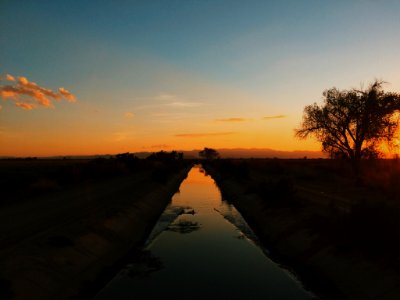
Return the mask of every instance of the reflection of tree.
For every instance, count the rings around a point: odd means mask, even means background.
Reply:
[[[167,230],[183,234],[190,233],[196,231],[200,229],[200,225],[198,222],[194,222],[186,220],[179,220],[179,221],[174,223],[169,226],[168,226]]]
[[[135,257],[133,263],[129,264],[126,271],[128,276],[134,279],[140,279],[148,277],[152,273],[160,270],[164,268],[162,261],[157,257],[152,254],[150,250],[143,250],[138,253]]]
[[[183,212],[182,213],[182,214],[186,214],[195,215],[196,213],[196,211],[190,207],[186,207],[188,208],[185,208]]]
[[[191,207],[187,206],[188,207],[182,206],[172,206],[172,205],[166,208],[166,209],[159,219],[157,223],[154,227],[147,241],[146,240],[146,245],[148,245],[160,234],[165,230],[169,230],[169,226],[181,215],[195,215],[196,211]]]

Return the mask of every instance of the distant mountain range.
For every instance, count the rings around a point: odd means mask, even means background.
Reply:
[[[231,149],[223,148],[221,149],[216,149],[220,154],[221,158],[280,158],[284,159],[291,158],[326,158],[327,156],[320,151],[294,150],[296,151],[283,151],[265,148],[253,148],[249,149],[243,148],[235,148]],[[64,159],[62,158],[77,159],[91,159],[101,157],[108,158],[114,156],[109,154],[101,154],[97,155],[69,155],[63,156],[41,157],[38,158]],[[178,152],[183,152],[185,158],[198,158],[198,154],[201,149],[195,150],[178,150]],[[152,152],[132,152],[140,158],[145,158],[149,156]],[[0,157],[0,159],[12,159],[17,157],[7,156],[8,157]]]
[[[296,150],[294,151],[283,151],[265,148],[253,148],[249,149],[243,148],[237,148],[231,149],[223,148],[221,149],[216,149],[220,154],[221,158],[305,158],[303,157],[312,158],[326,158],[326,155],[319,151]],[[184,158],[197,158],[200,150],[180,151],[184,153]],[[136,155],[141,158],[147,157],[152,152],[137,152]]]

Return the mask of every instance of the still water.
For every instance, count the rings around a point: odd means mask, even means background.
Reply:
[[[313,295],[306,291],[295,277],[270,259],[257,244],[257,238],[236,209],[221,198],[221,194],[211,177],[205,175],[200,166],[194,166],[180,187],[180,192],[176,193],[153,230],[144,249],[137,260],[126,266],[94,299],[169,299],[173,298],[190,299],[316,299]]]

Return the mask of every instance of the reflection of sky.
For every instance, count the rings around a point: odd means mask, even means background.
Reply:
[[[228,204],[221,202],[221,196],[212,179],[199,172],[199,168],[193,168],[180,188],[180,193],[175,195],[172,202],[172,206],[192,207],[197,213],[193,215],[182,214],[173,223],[183,220],[200,223],[200,229],[185,234],[169,231],[165,231],[157,237],[147,249],[162,262],[163,268],[141,280],[134,280],[121,274],[111,282],[97,299],[128,299],[133,296],[144,297],[150,299],[172,298],[205,299],[313,299],[310,295],[302,289],[299,283],[284,270],[267,258],[260,248],[246,239],[238,238],[240,231],[223,217],[220,213],[214,210]]]
[[[72,105],[57,103],[56,108],[25,111],[15,108],[13,103],[1,101],[0,118],[0,154],[31,155],[112,153],[129,151],[202,148],[263,147],[285,150],[302,149],[319,149],[318,145],[311,141],[299,142],[293,138],[293,129],[300,123],[303,106],[320,100],[322,91],[333,86],[343,89],[358,87],[361,82],[367,83],[375,78],[381,78],[391,83],[386,89],[400,90],[398,50],[400,46],[398,30],[400,26],[400,2],[395,0],[379,1],[295,1],[229,1],[98,1],[22,0],[18,1],[0,1],[0,74],[9,73],[16,76],[24,76],[42,86],[52,89],[62,86],[77,95],[78,102]],[[279,119],[263,119],[263,117],[286,115]],[[189,134],[202,134],[201,138],[194,138]]]
[[[172,201],[172,205],[181,206],[187,206],[192,207],[196,206],[195,212],[209,213],[213,211],[209,208],[211,208],[219,206],[221,201],[220,197],[220,193],[218,189],[214,184],[214,182],[210,176],[206,176],[200,172],[198,168],[193,168],[189,173],[187,178],[184,182],[180,187],[180,193],[174,195]]]
[[[180,193],[174,195],[171,205],[179,207],[192,207],[197,214],[191,215],[184,214],[178,217],[175,222],[184,221],[200,224],[201,229],[195,239],[204,239],[206,244],[211,237],[217,238],[220,236],[238,237],[242,235],[241,228],[246,236],[250,236],[253,234],[251,230],[240,215],[238,211],[232,206],[222,201],[220,192],[213,179],[200,171],[200,169],[195,167],[189,173],[187,178],[180,187]],[[232,234],[232,228],[226,225],[226,221],[237,226]]]

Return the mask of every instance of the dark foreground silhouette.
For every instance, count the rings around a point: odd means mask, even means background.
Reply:
[[[21,160],[0,160],[0,187],[2,191],[0,217],[0,299],[68,299],[79,294],[82,299],[87,298],[112,275],[114,266],[136,247],[141,246],[158,218],[186,175],[191,162],[182,160],[178,155],[165,153],[147,160],[139,160],[128,152],[109,159],[81,160],[43,160],[39,159]]]
[[[399,186],[400,161],[394,160],[362,161],[363,186],[357,185],[350,166],[341,160],[286,160],[268,159],[266,160],[216,160],[205,164],[205,169],[213,176],[225,197],[233,202],[275,257],[294,268],[313,289],[334,299],[398,299],[400,296],[398,259],[400,251],[400,240]]]

